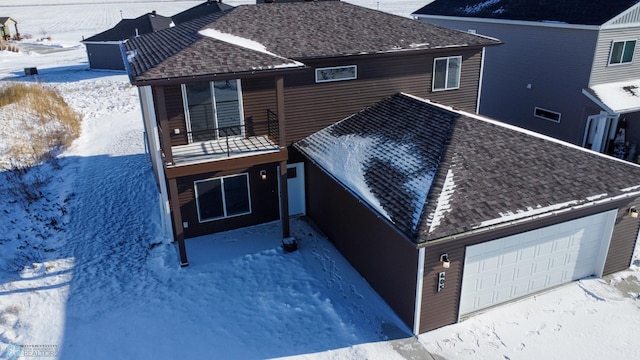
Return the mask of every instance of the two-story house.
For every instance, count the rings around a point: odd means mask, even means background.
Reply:
[[[640,145],[640,66],[637,42],[640,35],[640,3],[636,0],[615,0],[609,1],[585,0],[437,0],[414,12],[414,17],[429,23],[499,38],[504,42],[503,46],[486,49],[483,85],[479,113],[597,151],[633,160],[637,156]],[[616,149],[615,141],[618,134],[621,143],[627,142],[629,147]]]
[[[284,238],[289,237],[289,215],[305,213],[304,171],[300,157],[289,145],[391,94],[403,91],[472,112],[476,111],[484,47],[501,44],[498,40],[445,28],[337,1],[245,5],[210,15],[167,29],[128,40],[124,45],[131,82],[139,88],[148,146],[157,182],[165,229],[177,242],[182,266],[188,264],[184,239],[280,219]]]

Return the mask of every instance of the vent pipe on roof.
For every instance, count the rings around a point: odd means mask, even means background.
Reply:
[[[139,32],[138,28],[135,28],[135,37],[139,37]]]

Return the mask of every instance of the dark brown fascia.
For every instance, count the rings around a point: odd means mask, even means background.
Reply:
[[[637,198],[637,194],[629,194],[629,196],[619,199],[613,199],[609,201],[592,205],[584,206],[574,206],[578,208],[560,209],[532,216],[522,219],[472,230],[461,233],[426,241],[420,242],[416,244],[417,248],[428,247],[445,243],[452,242],[464,241],[472,237],[478,238],[473,243],[478,243],[538,229],[544,227],[603,212],[624,207]]]
[[[199,162],[195,162],[191,164],[179,165],[165,165],[165,174],[168,179],[194,175],[225,170],[234,169],[246,168],[257,165],[279,162],[288,160],[288,151],[286,147],[281,147],[279,151],[275,151],[267,153],[257,154],[209,161]]]
[[[226,80],[243,79],[266,77],[272,77],[309,69],[306,65],[299,67],[249,71],[214,74],[169,78],[165,78],[145,80],[133,80],[131,83],[136,86],[164,86],[175,85],[199,82],[220,81]]]

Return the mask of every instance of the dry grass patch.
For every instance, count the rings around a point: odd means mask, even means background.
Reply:
[[[81,116],[68,105],[56,90],[37,85],[30,85],[17,83],[0,90],[0,111],[4,112],[4,119],[8,122],[13,122],[13,133],[8,135],[12,138],[9,145],[2,155],[2,164],[5,168],[28,167],[50,159],[59,151],[67,147],[79,136],[81,127]]]

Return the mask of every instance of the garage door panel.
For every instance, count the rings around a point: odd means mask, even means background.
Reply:
[[[608,244],[617,211],[613,210],[605,213],[598,214],[575,220],[467,247],[462,283],[460,313],[462,315],[517,298],[574,280],[592,275],[599,271],[596,268],[605,254],[601,254]]]

